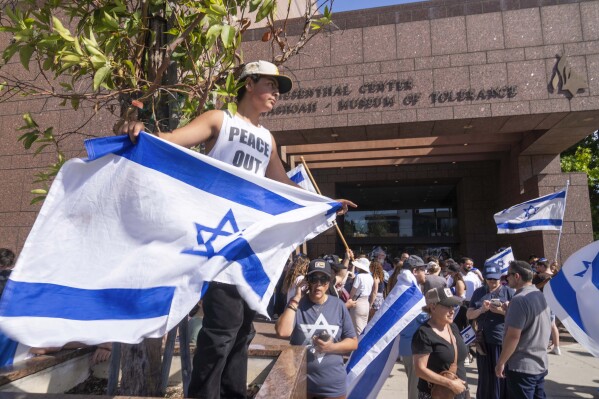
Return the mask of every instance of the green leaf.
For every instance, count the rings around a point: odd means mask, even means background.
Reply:
[[[93,90],[98,90],[99,86],[105,81],[110,74],[112,69],[108,66],[104,66],[96,71],[93,81]]]
[[[44,196],[40,196],[36,197],[31,200],[30,205],[33,205],[37,203],[45,200],[46,196],[45,194]]]
[[[220,34],[222,29],[222,25],[212,25],[208,30],[206,34],[206,46],[208,49],[212,47],[216,41],[217,38]]]
[[[119,25],[118,21],[113,17],[111,15],[104,11],[103,14],[103,21],[107,26],[113,30],[117,30],[120,28]]]
[[[228,102],[227,104],[227,108],[229,112],[233,115],[235,115],[237,111],[237,104],[234,102]]]
[[[223,25],[222,28],[220,36],[225,48],[230,48],[234,43],[234,41],[236,33],[235,28],[229,25]]]
[[[264,0],[264,1],[260,7],[257,14],[256,15],[256,20],[254,21],[258,22],[262,20],[268,16],[273,10],[275,4],[273,0]]]
[[[12,57],[16,52],[20,48],[15,44],[10,44],[3,52],[3,59],[5,63],[8,63]]]
[[[71,98],[71,105],[74,110],[78,110],[80,102],[80,99],[78,97],[75,97]]]
[[[29,70],[29,63],[34,50],[35,49],[31,46],[27,45],[20,47],[20,59],[21,63],[26,70]]]
[[[254,12],[260,5],[262,1],[263,0],[250,0],[250,6],[249,10],[250,12]]]
[[[47,194],[47,190],[43,189],[35,189],[30,191],[32,192],[30,193],[34,194],[41,195],[39,194],[45,195]]]
[[[54,30],[65,40],[69,42],[74,42],[75,39],[71,36],[70,31],[63,26],[59,19],[53,16],[52,19]]]
[[[39,126],[33,119],[30,113],[24,113],[22,117],[26,124],[27,128],[35,128],[39,127]]]
[[[220,16],[224,16],[227,15],[227,11],[225,7],[219,4],[211,4],[210,6],[210,10],[214,12],[216,14]]]

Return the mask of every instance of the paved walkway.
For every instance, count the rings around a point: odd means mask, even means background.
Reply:
[[[562,342],[562,356],[549,355],[549,371],[545,385],[548,398],[566,398],[570,399],[583,398],[599,398],[599,358],[594,357],[573,340],[565,330],[561,330],[560,338]],[[378,396],[379,399],[402,399],[407,398],[407,379],[402,363],[396,363],[390,375]],[[258,333],[252,344],[284,344],[288,341],[278,339],[274,333],[274,324],[266,322],[254,322]],[[467,367],[469,384],[474,398],[476,393],[477,377],[476,362]]]
[[[577,343],[565,343],[562,347],[562,356],[549,355],[549,373],[545,381],[545,387],[548,398],[599,398],[599,358],[595,358]],[[403,365],[397,362],[390,376],[379,394],[377,399],[400,399],[407,398],[407,380]],[[468,380],[473,398],[475,397],[477,380],[476,362],[467,367]]]

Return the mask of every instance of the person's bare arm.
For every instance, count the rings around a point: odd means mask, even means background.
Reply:
[[[161,138],[173,143],[189,148],[216,139],[223,123],[224,115],[224,111],[212,110],[203,113],[185,126],[174,130],[173,132],[161,132],[156,135]],[[140,122],[128,122],[123,125],[121,132],[129,135],[132,141],[136,142],[138,136],[140,131],[144,130],[144,124]]]
[[[502,350],[495,369],[496,376],[500,378],[505,378],[505,366],[510,357],[512,356],[516,349],[521,335],[522,330],[510,326],[506,326],[507,329],[504,336],[503,345]]]
[[[295,187],[300,187],[296,183],[290,180],[286,173],[279,155],[276,143],[273,136],[271,146],[272,150],[270,155],[270,159],[266,171],[266,177]]]

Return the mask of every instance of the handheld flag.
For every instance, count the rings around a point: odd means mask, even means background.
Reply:
[[[299,165],[287,172],[288,177],[294,182],[304,189],[314,193],[318,193],[311,181],[305,169],[303,164],[300,163]]]
[[[297,245],[331,227],[340,204],[320,195],[252,174],[144,133],[134,146],[126,135],[86,141],[89,160],[73,159],[65,163],[54,182],[7,284],[0,303],[0,329],[11,338],[30,346],[61,346],[71,340],[93,345],[105,342],[137,343],[146,337],[160,337],[178,324],[198,301],[204,282],[215,280],[233,283],[251,308],[266,315],[266,307],[289,254]]]
[[[475,341],[476,336],[476,333],[471,324],[464,329],[460,332],[460,334],[465,344],[468,345]]]
[[[0,332],[0,368],[3,367],[12,365],[16,363],[27,359],[34,356],[30,353],[29,354],[30,347],[26,346],[15,341]]]
[[[425,303],[424,298],[412,273],[403,269],[396,284],[383,303],[382,306],[365,328],[364,333],[360,336],[357,350],[353,352],[346,367],[347,373],[348,399],[356,399],[375,398],[389,375],[396,360],[399,352],[399,334],[414,318],[420,314]]]
[[[596,357],[599,357],[599,319],[597,315],[597,304],[599,304],[599,241],[595,241],[576,252],[567,259],[562,268],[545,286],[543,291],[549,306],[575,339]]]
[[[484,262],[485,267],[490,265],[499,267],[502,275],[507,274],[508,269],[510,262],[515,260],[512,249],[511,247],[508,247],[489,258]]]
[[[513,206],[495,214],[494,217],[498,230],[498,234],[505,234],[518,233],[536,230],[561,230],[565,208],[567,190],[565,187],[563,190]]]

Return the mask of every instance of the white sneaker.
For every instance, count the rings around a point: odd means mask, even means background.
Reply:
[[[556,346],[554,346],[554,348],[548,353],[554,354],[560,356],[561,354],[561,352],[560,347]]]
[[[464,365],[467,366],[469,366],[471,362],[470,363],[470,359],[469,356],[467,356],[464,361]]]

